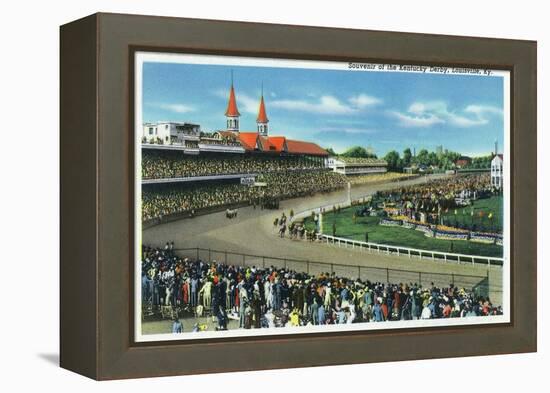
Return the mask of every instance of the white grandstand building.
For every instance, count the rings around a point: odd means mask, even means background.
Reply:
[[[328,157],[328,167],[332,169],[335,172],[346,175],[361,175],[379,173],[387,173],[387,162],[381,159],[369,158],[355,158],[338,156],[338,157]]]
[[[165,122],[162,121],[154,123],[143,123],[142,142],[145,144],[170,145],[177,144],[182,146],[197,147],[201,132],[200,125],[191,123],[173,122]]]
[[[491,185],[497,189],[501,189],[503,185],[503,154],[496,154],[491,162]]]

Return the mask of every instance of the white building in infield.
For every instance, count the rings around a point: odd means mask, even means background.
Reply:
[[[491,185],[497,189],[501,189],[503,185],[503,154],[496,154],[491,162]]]
[[[191,141],[198,142],[200,135],[200,125],[191,123],[171,122],[159,122],[155,123],[144,123],[143,128],[142,139],[144,143],[151,143],[169,145],[175,143],[185,145],[187,141]]]
[[[372,158],[354,158],[337,156],[339,157],[328,157],[328,167],[332,169],[335,172],[347,175],[359,175],[379,173],[387,173],[387,162],[384,160]]]

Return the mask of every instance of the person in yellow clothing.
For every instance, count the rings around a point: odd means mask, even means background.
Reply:
[[[299,311],[295,308],[289,315],[289,323],[291,327],[296,327],[300,326],[300,315]]]

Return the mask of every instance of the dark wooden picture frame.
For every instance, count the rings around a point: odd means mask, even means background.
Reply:
[[[537,324],[536,305],[536,177],[536,42],[342,29],[110,14],[95,14],[61,27],[61,174],[61,278],[60,315],[61,337],[60,366],[95,379],[109,379],[358,363],[527,352],[536,351]],[[510,266],[511,322],[504,324],[306,334],[144,343],[133,342],[134,199],[133,56],[136,50],[278,58],[478,67],[511,70],[511,262]]]

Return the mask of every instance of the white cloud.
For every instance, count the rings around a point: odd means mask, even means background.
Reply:
[[[363,93],[356,96],[350,97],[348,100],[353,106],[362,109],[370,106],[379,104],[383,101],[375,97],[374,97]]]
[[[259,109],[260,97],[254,98],[246,94],[241,93],[237,95],[236,94],[237,104],[240,111],[249,113],[253,114],[257,114]]]
[[[182,104],[158,103],[160,104],[153,104],[153,106],[155,106],[161,109],[162,109],[176,113],[180,113],[180,114],[192,112],[195,110],[193,107],[188,105]]]
[[[347,127],[323,127],[318,131],[328,134],[333,132],[337,133],[356,134],[372,134],[376,132],[376,130],[363,128]]]
[[[483,125],[489,123],[489,119],[488,115],[494,115],[502,114],[502,110],[496,107],[480,105],[468,105],[462,112],[456,111],[450,111],[446,103],[441,101],[435,101],[431,102],[416,102],[410,105],[406,113],[395,111],[390,112],[393,116],[397,118],[400,125],[406,127],[430,127],[436,124],[450,124],[459,127],[465,128]]]
[[[320,114],[351,114],[370,106],[378,104],[382,102],[380,99],[366,94],[361,94],[350,97],[344,102],[332,95],[323,95],[318,98],[312,94],[306,93],[305,96],[312,99],[277,99],[278,95],[273,92],[269,92],[268,94],[271,99],[266,101],[267,111],[272,107],[293,111],[299,111]],[[259,108],[260,96],[260,92],[253,96],[241,91],[236,91],[237,106],[241,112],[245,112],[257,114]],[[228,99],[228,91],[219,88],[212,93],[219,98]]]
[[[235,89],[235,95],[237,103],[238,110],[242,113],[244,112],[253,114],[257,114],[259,109],[260,97],[259,92],[257,98],[251,96],[245,93],[240,92]],[[228,100],[229,94],[229,90],[219,89],[213,92],[214,95],[225,100]]]
[[[444,123],[444,120],[432,114],[428,115],[420,114],[422,115],[408,114],[404,114],[393,110],[390,114],[391,114],[398,119],[400,125],[404,127],[430,127],[436,124]]]
[[[468,105],[465,109],[464,111],[466,112],[475,114],[479,116],[482,116],[486,114],[492,114],[499,115],[503,113],[503,109],[492,106],[482,105]]]
[[[356,109],[344,104],[334,96],[324,95],[319,98],[319,100],[314,102],[302,100],[274,100],[269,105],[273,107],[294,111],[299,111],[323,114],[349,114],[355,112]]]

